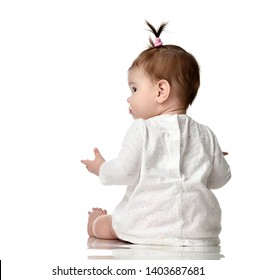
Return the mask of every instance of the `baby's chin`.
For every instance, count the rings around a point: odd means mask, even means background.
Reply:
[[[138,118],[131,109],[130,107],[129,109],[129,113],[133,118],[134,119],[138,119]]]
[[[135,121],[135,119],[143,119],[145,120],[148,119],[142,116],[139,116],[134,113],[135,112],[131,110],[133,109],[129,108],[129,113]]]

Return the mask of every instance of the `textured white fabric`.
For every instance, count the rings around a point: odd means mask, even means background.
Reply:
[[[230,169],[224,157],[214,134],[209,128],[196,122],[186,114],[180,115],[162,115],[145,120],[139,119],[135,120],[128,131],[123,142],[122,148],[117,158],[105,162],[100,169],[100,180],[103,185],[127,185],[127,190],[122,200],[113,213],[113,227],[120,239],[139,244],[154,244],[188,246],[206,246],[219,244],[218,236],[221,230],[221,212],[218,202],[211,189],[222,187],[231,177]]]

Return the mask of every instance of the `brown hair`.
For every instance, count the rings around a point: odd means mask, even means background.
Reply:
[[[196,60],[193,55],[187,52],[182,48],[178,46],[174,45],[163,45],[155,47],[152,38],[149,39],[151,45],[148,49],[144,50],[133,62],[129,70],[133,68],[142,66],[147,74],[149,75],[152,80],[157,81],[163,79],[167,80],[171,86],[176,86],[177,90],[177,96],[181,98],[187,107],[192,104],[193,101],[196,96],[198,89],[200,85],[200,71],[199,66]],[[168,24],[163,22],[157,31],[150,23],[146,22],[146,24],[150,27],[150,31],[158,38],[165,27]]]

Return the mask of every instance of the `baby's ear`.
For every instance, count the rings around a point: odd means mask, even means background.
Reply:
[[[167,81],[163,79],[157,82],[157,93],[156,100],[159,104],[163,103],[167,100],[169,96],[171,91],[171,87],[168,81]]]

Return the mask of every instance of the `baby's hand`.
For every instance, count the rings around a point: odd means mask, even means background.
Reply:
[[[105,161],[105,160],[102,156],[97,148],[94,148],[95,159],[93,160],[81,160],[81,164],[82,163],[85,165],[89,172],[90,172],[98,176],[99,176],[99,171],[100,167]]]

